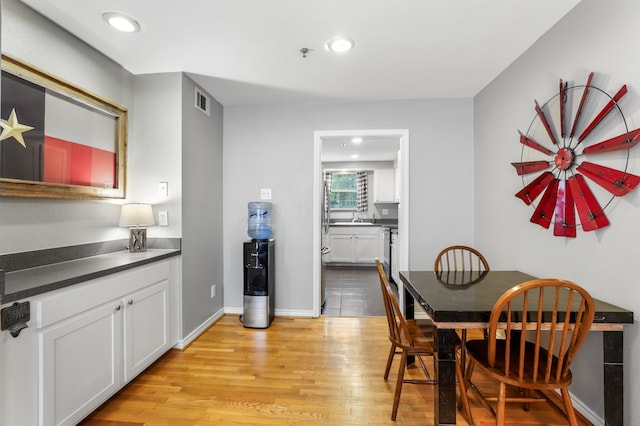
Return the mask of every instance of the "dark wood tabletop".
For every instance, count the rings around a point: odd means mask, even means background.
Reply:
[[[523,282],[536,279],[536,277],[517,271],[452,272],[437,273],[433,271],[410,271],[399,273],[406,289],[416,301],[431,317],[437,323],[480,323],[475,326],[471,324],[464,328],[481,328],[488,321],[493,305],[502,294],[512,287]],[[633,312],[600,300],[594,299],[596,310],[594,322],[594,329],[606,329],[610,325],[633,324]]]

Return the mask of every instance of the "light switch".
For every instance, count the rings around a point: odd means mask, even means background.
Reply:
[[[168,226],[168,212],[166,211],[159,211],[158,214],[158,218],[159,226]]]
[[[272,192],[271,188],[262,188],[260,193],[261,195],[261,200],[271,200],[272,196]]]
[[[168,197],[168,182],[159,182],[158,185],[158,192],[159,196],[164,197]]]

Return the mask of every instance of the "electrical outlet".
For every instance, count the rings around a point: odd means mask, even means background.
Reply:
[[[212,299],[215,298],[216,292],[216,285],[214,284],[215,285],[211,285],[211,297]]]
[[[166,211],[159,211],[158,214],[158,218],[159,226],[168,226],[168,212]]]
[[[271,200],[272,196],[272,192],[271,188],[262,188],[260,191],[261,196],[261,200]]]
[[[168,182],[159,182],[158,185],[158,192],[159,196],[166,198],[168,197]]]
[[[382,215],[387,215],[389,214],[389,210],[387,209],[382,209]]]

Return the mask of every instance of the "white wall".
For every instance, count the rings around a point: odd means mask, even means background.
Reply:
[[[273,236],[276,240],[276,310],[312,315],[312,232],[315,225],[312,220],[313,160],[313,131],[365,129],[409,129],[410,150],[410,267],[428,269],[441,247],[455,243],[471,243],[473,234],[472,191],[472,103],[471,99],[418,101],[225,108],[224,131],[224,257],[225,309],[242,309],[242,242],[246,240],[247,202],[259,200],[261,188],[273,188]]]
[[[127,195],[131,201],[153,203],[156,220],[158,210],[168,211],[169,226],[165,227],[156,226],[148,231],[148,237],[180,238],[182,230],[182,168],[181,164],[182,152],[182,73],[162,73],[149,75],[138,75],[134,77],[134,115],[136,119],[134,124],[132,145],[135,149],[129,151],[129,161],[130,174],[136,177],[130,180]],[[168,182],[168,197],[163,197],[158,190],[158,182]]]
[[[528,222],[533,211],[513,195],[523,187],[510,162],[520,161],[521,148],[517,130],[525,132],[534,115],[534,99],[543,102],[557,93],[559,79],[583,85],[590,71],[596,71],[594,84],[614,94],[625,82],[630,91],[620,103],[631,129],[640,127],[640,56],[638,52],[638,30],[640,26],[640,4],[635,0],[584,0],[474,99],[474,157],[475,231],[475,242],[490,261],[492,269],[518,269],[536,276],[551,276],[565,278],[576,282],[591,292],[593,296],[637,312],[640,307],[640,291],[634,266],[638,258],[637,242],[640,238],[640,190],[636,190],[615,203],[615,208],[606,212],[612,224],[605,229],[586,233],[579,229],[576,239],[554,237],[551,231]],[[603,416],[602,384],[601,333],[592,333],[574,366],[574,383],[570,389],[598,418]],[[625,424],[631,425],[640,423],[640,368],[633,355],[640,351],[637,326],[625,327],[625,395]],[[640,146],[632,150],[631,173],[640,174]]]
[[[131,113],[132,101],[132,76],[121,67],[15,0],[5,0],[3,4],[2,27],[2,52],[11,55],[129,108],[129,124],[134,121]],[[43,200],[0,197],[0,254],[10,253],[123,238],[127,238],[127,231],[117,227],[122,200],[98,201]],[[129,139],[129,151],[135,151],[136,141]],[[129,170],[129,180],[136,175]]]

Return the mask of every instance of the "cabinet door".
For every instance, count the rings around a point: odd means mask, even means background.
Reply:
[[[354,236],[354,254],[356,263],[374,263],[379,254],[379,234],[372,235],[370,234],[359,234]]]
[[[169,287],[168,280],[164,280],[158,283],[127,296],[124,300],[124,304],[125,362],[124,381],[127,382],[136,376],[169,349],[169,314],[168,295]]]
[[[392,202],[395,200],[394,173],[394,169],[378,169],[374,171],[374,202]]]
[[[44,330],[38,337],[41,350],[40,367],[41,386],[40,403],[40,424],[44,426],[55,425],[75,425],[118,390],[122,384],[122,304],[118,301],[97,307]]]
[[[343,262],[352,263],[354,262],[353,245],[353,235],[341,235],[339,234],[335,235],[331,234],[330,237],[330,246],[331,250],[330,255],[331,262]]]

